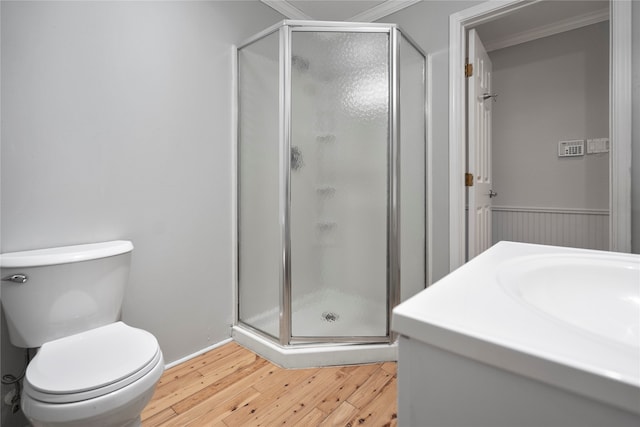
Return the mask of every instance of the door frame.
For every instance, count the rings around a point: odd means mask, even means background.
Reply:
[[[609,174],[609,247],[610,251],[631,252],[631,114],[632,102],[631,55],[632,21],[630,0],[610,0],[610,35],[609,120],[610,155]],[[465,84],[464,67],[467,44],[466,35],[467,30],[482,23],[489,22],[541,0],[513,0],[506,2],[502,0],[491,0],[451,15],[450,20],[449,51],[449,155],[450,271],[466,263],[465,250],[466,246],[465,197],[464,177],[466,156],[465,143],[466,117],[465,104]]]

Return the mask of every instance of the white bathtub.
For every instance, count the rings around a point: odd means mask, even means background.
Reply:
[[[399,426],[467,427],[572,426],[640,426],[640,256],[607,252],[505,242],[501,242],[419,294],[393,309],[392,328],[400,334],[398,374],[399,382]]]

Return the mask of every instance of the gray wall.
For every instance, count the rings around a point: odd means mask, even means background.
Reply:
[[[423,1],[382,19],[378,22],[395,23],[427,53],[432,55],[432,111],[432,117],[433,159],[431,172],[433,181],[432,207],[433,215],[433,254],[432,277],[434,282],[449,273],[449,135],[448,131],[449,93],[449,15],[483,2],[477,1]]]
[[[157,2],[1,2],[2,77],[1,252],[128,238],[134,243],[130,284],[125,297],[123,318],[128,323],[151,331],[159,340],[168,363],[229,338],[233,312],[232,259],[232,46],[284,17],[257,1]],[[16,360],[16,353],[2,333],[3,374],[6,360]]]
[[[498,194],[493,203],[498,206],[591,209],[609,209],[609,153],[589,154],[578,157],[557,157],[558,141],[607,137],[609,132],[609,74],[609,26],[607,21],[596,24],[489,53],[493,66],[493,93],[498,94],[497,102],[493,103],[493,187]]]
[[[433,124],[433,197],[433,279],[437,280],[449,272],[449,198],[448,141],[449,79],[448,69],[449,15],[483,2],[461,1],[442,1],[432,0],[420,2],[401,11],[383,18],[380,22],[396,23],[427,52],[432,54],[433,68],[432,72],[433,98],[432,118]],[[640,4],[633,2],[634,47],[633,54],[634,71],[633,152],[632,177],[633,209],[633,227],[632,246],[634,252],[640,253],[640,94],[639,84],[640,80],[639,62],[640,54]]]
[[[632,48],[633,56],[632,60],[633,72],[633,100],[632,121],[633,125],[632,136],[632,219],[632,252],[636,253],[640,253],[640,2],[632,2],[632,16],[633,33]]]

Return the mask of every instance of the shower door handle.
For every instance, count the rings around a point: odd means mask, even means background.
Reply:
[[[301,169],[304,164],[302,153],[299,147],[295,146],[291,146],[290,159],[290,168],[295,171]]]

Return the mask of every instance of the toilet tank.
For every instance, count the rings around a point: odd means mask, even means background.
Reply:
[[[25,348],[39,347],[46,342],[115,322],[120,319],[121,309],[125,286],[128,281],[132,243],[127,240],[97,243],[0,254],[0,266],[2,282],[0,297],[6,320],[11,344]]]

